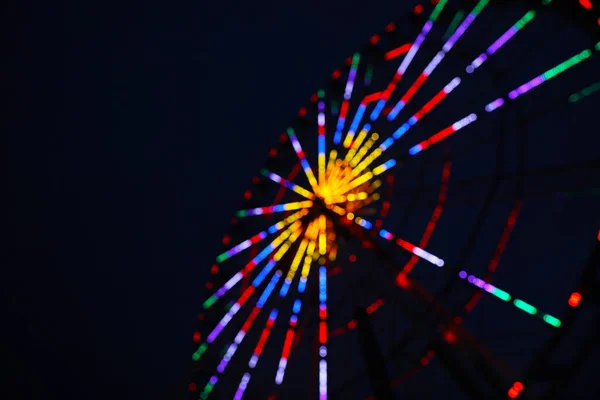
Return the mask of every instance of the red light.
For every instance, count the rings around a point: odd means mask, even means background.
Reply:
[[[258,184],[260,180],[261,179],[257,176],[256,176],[254,177],[253,178],[253,184]]]
[[[336,70],[332,73],[332,77],[333,79],[337,79],[341,74],[341,71],[338,69]]]
[[[300,109],[298,113],[298,116],[303,117],[306,115],[307,111],[308,110],[304,107],[300,108]]]
[[[393,32],[391,31],[395,30],[395,24],[393,23],[388,23],[390,24],[386,25],[385,30],[387,32]]]
[[[593,6],[589,0],[579,0],[579,3],[585,8],[589,10],[589,9],[593,8]]]
[[[418,4],[418,5],[414,7],[414,13],[416,14],[420,14],[423,10],[423,6],[420,4]]]
[[[434,5],[438,4],[439,2],[439,0],[431,0],[431,4]]]
[[[198,320],[200,320],[200,321],[204,320],[204,315],[205,314],[201,313],[197,315]]]
[[[272,148],[269,152],[269,157],[273,157],[277,154],[277,150],[276,148]]]
[[[422,358],[420,361],[421,365],[424,366],[428,365],[429,361],[427,358]]]
[[[375,310],[373,306],[369,306],[367,309],[367,313],[370,314],[372,314]]]
[[[227,245],[229,242],[229,235],[225,235],[222,240],[223,245]]]
[[[513,384],[513,388],[515,388],[518,392],[519,390],[519,392],[523,390],[523,388],[524,388],[522,383],[520,382],[516,382]]]
[[[245,200],[249,200],[250,199],[252,195],[252,191],[251,190],[247,190],[244,194],[244,198]]]
[[[213,274],[213,275],[217,273],[219,268],[217,264],[214,264],[211,268],[211,274]]]
[[[348,324],[348,328],[351,329],[355,328],[357,324],[357,321],[355,320],[351,320]]]
[[[370,42],[371,44],[375,44],[379,42],[380,38],[381,37],[377,34],[375,35],[374,35],[370,38]]]
[[[280,135],[280,142],[285,142],[287,139],[287,135],[284,133]]]
[[[455,343],[456,339],[456,335],[451,331],[449,330],[444,333],[444,339],[450,344],[451,344]]]
[[[349,257],[350,262],[355,262],[356,260],[356,255],[352,254]]]
[[[348,57],[345,61],[346,65],[350,66],[352,63],[352,57]]]
[[[573,293],[572,293],[568,301],[568,304],[573,307],[577,307],[578,306],[580,302],[582,297],[580,293],[576,292],[575,292]]]
[[[600,26],[600,19],[599,17],[597,21],[599,26]],[[600,232],[599,230],[598,240],[600,240]]]
[[[196,342],[196,343],[200,341],[201,337],[201,336],[200,332],[196,331],[195,333],[194,331],[193,337],[193,341]]]
[[[196,384],[194,383],[190,383],[188,386],[189,391],[193,392],[196,391]]]
[[[519,394],[519,393],[516,389],[512,388],[508,391],[508,396],[513,399],[517,398]]]
[[[320,322],[319,337],[320,342],[321,344],[325,344],[327,341],[327,330],[326,323],[324,322]]]
[[[213,287],[213,286],[212,282],[207,282],[205,285],[206,288],[208,289],[212,289]]]

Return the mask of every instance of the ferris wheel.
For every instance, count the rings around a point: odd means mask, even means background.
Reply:
[[[266,399],[519,398],[552,398],[571,389],[592,353],[600,331],[600,206],[600,142],[597,116],[600,105],[600,2],[569,0],[502,1],[432,0],[391,22],[342,64],[299,110],[294,121],[280,135],[244,195],[206,282],[194,343],[188,392],[192,399]]]

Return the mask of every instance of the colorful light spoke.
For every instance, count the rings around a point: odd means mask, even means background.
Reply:
[[[333,141],[336,145],[340,143],[342,135],[342,132],[344,128],[349,105],[350,100],[351,98],[359,62],[360,60],[360,53],[355,53],[352,60],[352,63],[344,92],[344,101],[343,101],[334,136]]]
[[[327,304],[327,270],[325,266],[320,266],[319,271],[319,314],[320,318],[319,329],[319,337],[320,349],[319,354],[321,358],[319,364],[319,388],[320,400],[327,400],[327,362],[326,358],[327,354]]]
[[[470,114],[470,115],[458,121],[427,139],[409,149],[409,154],[414,155],[420,152],[433,144],[438,142],[463,128],[468,125],[477,120],[477,114]]]
[[[455,31],[452,35],[445,43],[442,48],[432,59],[417,79],[392,109],[388,115],[388,120],[392,121],[406,105],[437,67],[459,39],[466,31],[490,0],[480,0],[473,10]],[[453,81],[457,79],[456,77]]]
[[[236,214],[236,216],[241,217],[260,215],[286,211],[295,210],[303,208],[308,208],[312,206],[312,201],[308,200],[306,201],[296,202],[271,206],[254,208],[245,210],[239,210]]]
[[[520,86],[516,89],[509,92],[508,97],[513,100],[532,89],[550,79],[562,73],[583,61],[591,56],[592,52],[588,49],[583,51],[567,60],[554,67],[524,84]]]
[[[293,129],[291,128],[287,128],[286,132],[299,159],[299,160],[313,190],[317,188],[318,184],[311,167],[306,158],[303,151],[299,141],[298,140]]]
[[[298,185],[283,178],[277,174],[271,172],[265,169],[261,169],[261,174],[266,177],[275,182],[280,184],[285,187],[299,194],[308,199],[313,200],[315,197],[313,193],[306,189],[305,189]]]
[[[485,53],[480,54],[470,65],[466,67],[466,72],[471,73],[486,61],[488,57],[492,55],[497,51],[505,44],[521,29],[529,22],[535,17],[536,11],[532,10],[528,12],[512,26],[491,45],[488,48]]]
[[[552,326],[557,328],[561,326],[561,321],[555,317],[549,314],[542,313],[535,307],[522,300],[513,297],[508,293],[489,283],[468,273],[463,270],[458,274],[461,279],[466,279],[469,283],[506,302],[511,302],[517,308],[531,315],[539,316],[543,321]]]
[[[464,15],[464,11],[462,10],[458,10],[452,19],[446,31],[443,36],[443,39],[446,40],[450,37],[451,34],[455,32],[456,28],[462,19]]]
[[[397,85],[411,63],[434,24],[447,2],[447,0],[440,0],[437,4],[430,16],[424,25],[421,31],[411,46],[397,70],[392,80],[384,92],[384,94],[373,110],[370,116],[370,121],[375,121],[379,116]]]

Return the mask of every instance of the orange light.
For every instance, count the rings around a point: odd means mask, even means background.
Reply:
[[[568,301],[568,304],[573,307],[577,307],[578,306],[580,302],[582,297],[580,293],[576,292],[573,292],[570,297]]]

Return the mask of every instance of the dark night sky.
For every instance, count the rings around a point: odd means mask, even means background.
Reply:
[[[25,112],[9,136],[8,216],[10,260],[7,264],[10,285],[2,292],[10,311],[9,322],[13,329],[6,344],[19,398],[97,398],[165,398],[178,382],[189,359],[190,338],[204,292],[202,284],[231,215],[240,202],[240,196],[282,129],[289,123],[298,108],[341,61],[394,16],[410,7],[377,1],[367,8],[358,1],[297,2],[128,2],[115,8],[99,3],[84,2],[60,9],[41,3],[18,12],[17,63],[20,85],[15,104]]]
[[[63,398],[138,397],[163,399],[168,388],[178,380],[189,358],[189,339],[199,305],[199,290],[217,245],[251,175],[263,162],[267,151],[300,104],[357,45],[387,22],[390,8],[358,7],[359,2],[260,3],[199,1],[169,4],[158,2],[129,2],[116,8],[99,3],[84,2],[60,9],[40,3],[20,11],[17,33],[20,86],[17,106],[26,111],[9,140],[9,225],[12,230],[11,284],[5,293],[15,329],[9,343],[15,381],[23,398],[52,394]]]

